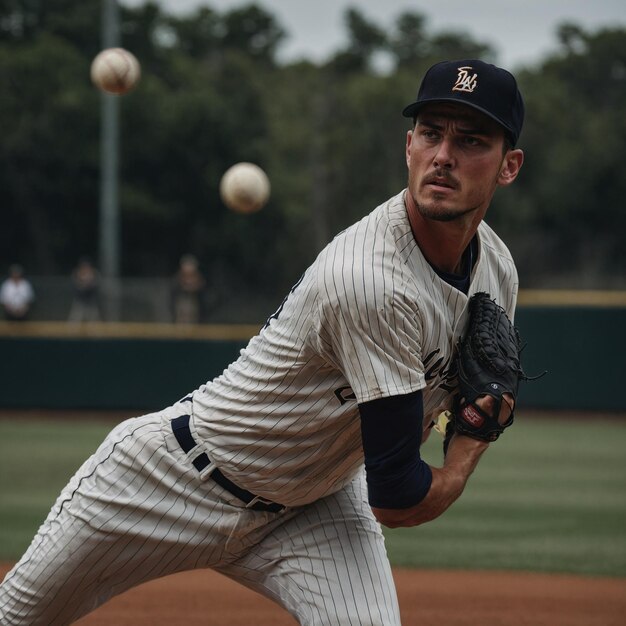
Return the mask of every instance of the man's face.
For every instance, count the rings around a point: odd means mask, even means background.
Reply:
[[[422,217],[442,221],[452,221],[470,214],[484,215],[498,184],[508,184],[500,179],[507,162],[504,146],[504,130],[500,125],[487,116],[467,106],[450,103],[434,103],[425,106],[419,113],[415,128],[407,134],[406,156],[409,173],[409,191]]]

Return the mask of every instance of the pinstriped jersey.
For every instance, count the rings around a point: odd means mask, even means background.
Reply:
[[[456,385],[456,373],[453,359],[456,342],[466,327],[468,297],[478,291],[487,291],[513,318],[518,286],[517,272],[508,249],[484,221],[478,228],[478,258],[472,271],[469,296],[441,280],[423,256],[412,234],[402,192],[335,237],[314,261],[274,315],[222,375],[198,388],[193,399],[193,431],[215,464],[237,484],[265,498],[293,506],[302,505],[339,490],[353,478],[363,464],[358,403],[423,390],[425,426],[444,408],[449,408]]]

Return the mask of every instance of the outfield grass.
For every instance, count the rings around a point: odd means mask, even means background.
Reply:
[[[505,569],[615,576],[626,576],[626,420],[590,418],[585,420],[543,419],[520,414],[514,426],[487,451],[461,499],[439,519],[418,528],[386,531],[388,549],[393,565],[429,568]],[[21,555],[62,487],[80,464],[96,447],[113,425],[111,421],[27,421],[0,420],[0,560],[14,560]],[[441,440],[434,432],[423,448],[424,458],[436,465],[440,464]]]
[[[53,420],[35,421],[30,419],[20,422],[0,419],[0,560],[13,560],[21,556],[62,488],[80,465],[96,448],[115,423],[111,421],[57,421]]]
[[[515,424],[486,452],[461,498],[443,516],[423,526],[386,532],[390,558],[396,565],[472,569],[505,569],[617,576],[626,576],[626,421],[593,419],[577,420],[526,418],[518,416]],[[441,438],[434,433],[423,447],[423,456],[435,465],[440,465]]]

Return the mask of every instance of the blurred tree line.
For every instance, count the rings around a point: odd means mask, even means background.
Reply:
[[[254,3],[222,14],[207,6],[183,17],[166,14],[154,2],[135,8],[120,7],[122,46],[134,52],[143,67],[141,83],[121,100],[120,192],[123,276],[171,276],[182,253],[196,254],[220,299],[243,291],[279,298],[332,236],[405,186],[404,142],[409,123],[399,112],[414,98],[422,73],[434,62],[443,59],[477,57],[497,63],[493,47],[462,32],[432,32],[420,12],[401,13],[388,33],[355,9],[346,11],[347,45],[325,62],[278,62],[277,54],[287,34],[273,15]],[[526,163],[514,187],[497,196],[488,219],[514,251],[523,287],[624,288],[626,280],[626,209],[626,29],[622,26],[591,33],[574,24],[562,23],[556,34],[557,51],[534,67],[514,68],[526,101],[527,117],[520,144],[526,153]],[[2,224],[0,231],[0,266],[20,261],[31,275],[68,274],[79,256],[98,257],[100,95],[89,81],[90,62],[101,48],[101,0],[0,0],[0,173]],[[246,217],[225,209],[217,192],[222,173],[237,161],[253,161],[265,169],[273,185],[268,207]]]

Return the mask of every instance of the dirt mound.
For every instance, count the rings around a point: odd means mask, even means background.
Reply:
[[[446,571],[396,569],[394,573],[399,594],[403,626],[622,626],[626,611],[626,579],[601,578],[510,572]],[[115,598],[90,615],[77,622],[80,626],[188,626],[213,624],[217,626],[293,626],[297,623],[284,610],[265,598],[211,571],[203,570],[177,574],[145,584]],[[4,577],[9,566],[0,567],[0,577]]]

